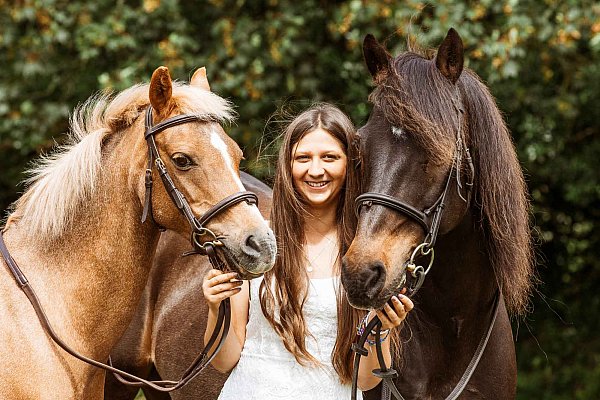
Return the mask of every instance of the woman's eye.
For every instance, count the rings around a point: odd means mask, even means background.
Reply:
[[[296,156],[295,159],[297,161],[306,161],[310,158],[306,155],[298,155],[300,156]]]
[[[323,158],[328,161],[334,161],[338,159],[339,157],[335,155],[329,154],[327,156],[326,154]]]
[[[174,164],[178,169],[183,170],[187,170],[191,168],[194,164],[190,158],[186,155],[182,153],[175,153],[171,158]]]

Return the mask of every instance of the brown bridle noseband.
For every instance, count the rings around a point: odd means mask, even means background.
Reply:
[[[196,115],[185,114],[174,116],[155,125],[152,124],[152,107],[149,106],[146,114],[145,125],[145,139],[148,145],[148,164],[145,177],[145,197],[142,221],[143,223],[151,213],[152,167],[156,166],[164,186],[172,201],[191,226],[192,232],[191,242],[194,250],[185,254],[198,254],[207,255],[214,268],[223,270],[226,266],[216,253],[216,247],[224,246],[220,238],[205,226],[213,217],[236,204],[245,201],[249,204],[258,204],[258,198],[254,193],[246,191],[233,194],[223,199],[204,213],[200,218],[196,218],[188,202],[176,186],[158,152],[154,136],[168,128],[191,122],[211,121]],[[78,353],[60,339],[53,329],[34,290],[21,270],[8,251],[1,232],[0,233],[0,252],[14,277],[34,308],[44,330],[58,346],[76,358],[86,363],[113,373],[119,381],[130,386],[147,387],[163,392],[168,392],[181,388],[199,374],[212,360],[221,348],[227,336],[231,321],[231,306],[228,298],[221,302],[215,327],[204,349],[183,374],[179,381],[149,381],[113,367],[109,356],[108,365],[89,358]]]
[[[456,179],[459,197],[469,205],[474,178],[474,168],[471,156],[461,128],[461,118],[464,113],[457,94],[453,101],[459,119],[457,129],[455,150],[451,167],[447,177],[444,189],[432,206],[422,211],[404,201],[388,195],[374,192],[367,192],[357,197],[355,201],[356,213],[360,213],[362,207],[370,207],[374,205],[380,205],[393,210],[410,218],[421,226],[426,234],[423,242],[416,247],[406,265],[406,269],[411,275],[414,280],[408,287],[408,295],[413,296],[419,290],[432,266],[434,259],[434,249],[452,178]],[[365,327],[357,342],[352,345],[352,349],[355,353],[352,386],[352,400],[356,400],[358,387],[358,373],[361,356],[368,356],[368,351],[364,346],[369,335],[374,333],[375,339],[376,353],[380,367],[372,371],[374,375],[383,380],[385,386],[381,397],[389,399],[392,393],[397,400],[405,400],[392,380],[398,377],[398,372],[392,368],[386,366],[381,345],[381,321],[376,315]],[[497,292],[494,303],[493,318],[486,333],[482,338],[466,370],[456,386],[445,400],[454,400],[461,394],[478,364],[489,339],[496,318],[499,301],[499,295]],[[465,183],[466,187],[466,196],[462,196],[461,170],[463,157],[467,163],[469,175]],[[429,263],[426,268],[415,264],[416,257],[429,255]],[[392,126],[392,133],[399,128]]]

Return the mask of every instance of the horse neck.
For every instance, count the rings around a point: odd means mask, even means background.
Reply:
[[[397,383],[401,385],[400,390],[405,395],[411,393],[417,398],[445,398],[456,386],[475,352],[478,345],[490,326],[495,297],[498,287],[486,250],[482,229],[476,226],[477,218],[469,213],[458,227],[450,233],[438,237],[434,264],[415,300],[415,309],[408,316],[407,323],[402,332],[405,342],[402,346],[401,363],[410,368],[403,368]],[[487,359],[483,358],[478,369],[493,369],[495,374],[501,378],[505,384],[498,386],[496,394],[500,398],[513,398],[516,370],[510,325],[505,309],[501,302],[491,338],[486,348]],[[481,377],[469,380],[475,386],[488,384]],[[472,381],[481,379],[476,385]]]
[[[457,227],[452,231],[438,238],[435,248],[435,261],[423,287],[418,294],[418,307],[422,312],[444,335],[445,343],[452,342],[459,347],[462,340],[470,341],[467,331],[478,337],[486,328],[485,323],[492,308],[497,288],[497,283],[486,251],[484,238],[482,230],[477,226],[470,211]]]
[[[16,248],[15,259],[29,261],[21,264],[57,331],[81,344],[79,348],[98,359],[106,359],[110,351],[131,319],[146,282],[160,232],[151,222],[141,223],[141,204],[135,190],[143,175],[145,150],[144,141],[125,135],[105,145],[103,164],[93,195],[77,212],[67,230],[58,238],[47,244],[40,245],[24,239]]]

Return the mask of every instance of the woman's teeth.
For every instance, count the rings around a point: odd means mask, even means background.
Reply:
[[[316,188],[325,186],[328,182],[327,181],[323,182],[307,182],[309,181],[305,182],[310,186]]]

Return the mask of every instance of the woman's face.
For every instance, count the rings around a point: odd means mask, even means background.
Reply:
[[[294,186],[307,204],[313,208],[323,208],[337,204],[340,192],[344,185],[346,177],[347,158],[341,142],[328,132],[318,127],[317,129],[307,134],[292,147],[292,176]]]

